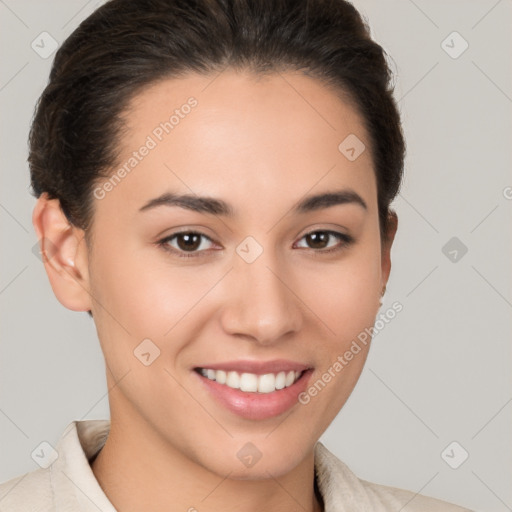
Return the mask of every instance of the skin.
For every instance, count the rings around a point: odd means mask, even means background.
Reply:
[[[111,432],[91,469],[113,505],[121,512],[144,510],[257,511],[290,510],[321,510],[314,492],[314,445],[352,393],[366,360],[368,345],[307,405],[296,404],[283,415],[259,421],[241,418],[212,399],[193,372],[193,367],[237,359],[255,360],[290,359],[314,367],[310,382],[314,382],[344,353],[359,333],[374,325],[381,295],[390,273],[390,250],[398,223],[392,213],[386,242],[381,243],[377,204],[377,189],[367,134],[356,111],[335,92],[313,78],[292,72],[256,77],[228,69],[218,76],[191,75],[154,84],[136,96],[125,116],[128,129],[122,140],[120,166],[140,147],[156,126],[194,95],[199,104],[103,199],[95,199],[92,248],[85,243],[84,232],[67,222],[56,201],[41,195],[34,209],[33,222],[38,237],[50,240],[55,252],[44,264],[57,300],[73,311],[92,311],[105,361],[111,411]],[[237,214],[232,219],[165,205],[142,213],[139,207],[166,191],[213,197],[229,202]],[[352,202],[302,214],[291,214],[291,209],[305,195],[349,188],[365,199],[367,210]],[[184,258],[167,251],[156,242],[184,228],[205,233],[197,257]],[[325,255],[304,235],[327,229],[350,234],[356,241],[344,247],[332,236],[324,245],[342,249]],[[367,149],[352,163],[337,148],[351,132],[364,142]],[[145,366],[134,355],[134,349],[147,337],[162,351],[150,366]],[[261,245],[263,253],[250,265],[234,250],[249,235]],[[263,454],[261,460],[249,469],[235,455],[249,441]],[[185,245],[176,238],[167,244],[183,254]]]

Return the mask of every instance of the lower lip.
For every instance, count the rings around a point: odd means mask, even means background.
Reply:
[[[306,389],[312,370],[306,370],[294,384],[288,387],[269,393],[245,392],[238,389],[234,389],[228,386],[209,379],[193,371],[216,400],[229,410],[237,415],[247,419],[256,420],[262,420],[277,416],[287,411],[298,403],[298,395]]]

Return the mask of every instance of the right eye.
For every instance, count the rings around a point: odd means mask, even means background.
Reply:
[[[179,257],[195,257],[201,255],[206,250],[202,239],[208,240],[209,242],[214,243],[209,237],[202,233],[194,231],[182,231],[170,235],[158,241],[157,244],[167,251],[175,254]],[[177,244],[173,246],[172,241]]]

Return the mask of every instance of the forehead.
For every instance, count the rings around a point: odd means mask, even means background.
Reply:
[[[218,196],[240,196],[246,202],[248,193],[272,200],[272,193],[285,193],[296,199],[317,186],[321,188],[347,186],[365,191],[367,203],[376,197],[375,181],[368,138],[359,114],[340,94],[315,79],[296,72],[276,73],[264,76],[227,70],[217,75],[190,74],[176,79],[167,79],[151,85],[135,96],[124,115],[126,129],[121,139],[120,156],[115,171],[124,168],[122,183],[116,186],[111,196],[123,196],[123,200],[135,202],[140,206],[146,200],[167,190]]]

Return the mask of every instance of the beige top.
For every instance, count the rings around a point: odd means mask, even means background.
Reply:
[[[35,453],[35,459],[40,458],[42,467],[0,484],[0,511],[7,512],[117,512],[101,488],[90,467],[90,462],[103,446],[109,433],[110,420],[85,420],[71,422],[63,433],[54,451],[50,445],[43,443]],[[321,443],[317,443],[315,450],[315,465],[318,486],[323,498],[326,512],[432,512],[436,511],[451,512],[472,512],[468,509],[400,489],[374,484],[357,478],[348,467],[324,447]]]

